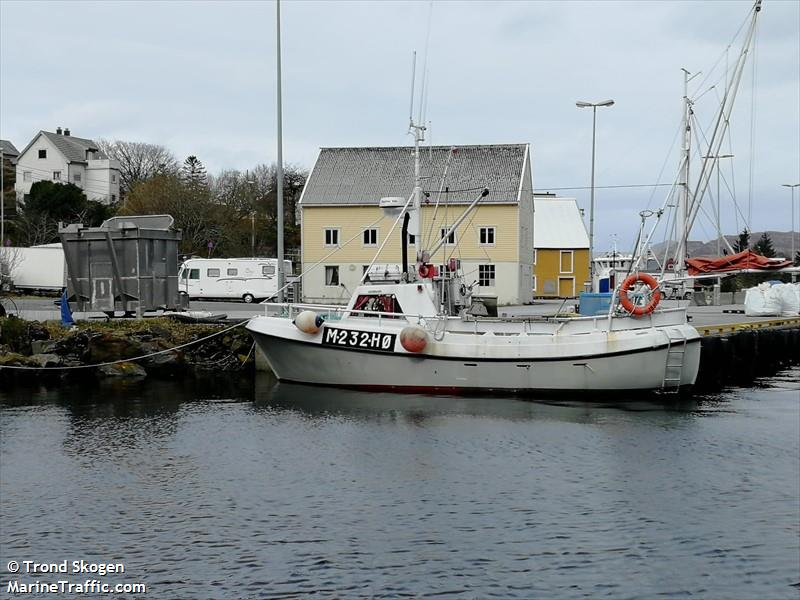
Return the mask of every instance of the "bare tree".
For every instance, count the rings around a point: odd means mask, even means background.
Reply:
[[[166,174],[175,174],[178,170],[178,163],[173,154],[163,146],[159,145],[140,142],[131,142],[119,140],[110,141],[102,139],[97,142],[101,149],[109,158],[117,160],[120,164],[120,171],[121,187],[125,193],[129,192],[135,184],[148,180],[157,175]]]

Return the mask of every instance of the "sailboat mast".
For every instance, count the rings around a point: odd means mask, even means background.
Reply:
[[[688,241],[688,221],[690,198],[690,190],[689,186],[690,176],[691,154],[691,102],[688,92],[688,85],[691,73],[687,69],[682,69],[684,76],[684,85],[682,127],[683,134],[682,147],[682,163],[680,187],[681,191],[678,202],[678,212],[680,219],[680,223],[674,261],[674,269],[677,275],[682,275],[685,268],[686,248]]]
[[[284,182],[282,152],[282,101],[281,78],[281,53],[280,16],[280,0],[276,1],[277,10],[277,161],[276,170],[277,192],[277,274],[278,282],[277,303],[283,303],[283,289],[285,284],[284,261],[284,209],[283,186]]]
[[[685,271],[684,262],[688,237],[699,212],[700,206],[711,179],[714,161],[718,160],[722,143],[729,126],[731,114],[743,73],[745,63],[755,36],[757,21],[761,8],[761,0],[756,0],[753,7],[753,15],[738,58],[733,70],[733,74],[723,97],[708,144],[708,149],[701,165],[699,176],[692,192],[689,187],[689,167],[690,157],[688,140],[691,124],[691,101],[688,97],[687,84],[691,79],[685,70],[685,99],[684,120],[686,124],[684,135],[684,171],[685,189],[684,194],[685,204],[682,205],[683,229],[680,236],[675,258],[675,270]]]

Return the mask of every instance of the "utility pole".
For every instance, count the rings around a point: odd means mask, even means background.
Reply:
[[[282,304],[284,297],[283,289],[285,284],[284,269],[284,222],[282,141],[282,107],[281,72],[280,0],[276,1],[277,12],[277,129],[277,167],[276,171],[277,187],[277,257],[278,263],[277,267],[278,285],[277,302]]]

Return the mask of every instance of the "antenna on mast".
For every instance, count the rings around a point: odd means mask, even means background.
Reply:
[[[411,92],[410,96],[409,119],[410,127],[414,126],[413,125],[413,112],[414,92],[415,82],[416,60],[416,51],[412,51],[412,69]]]

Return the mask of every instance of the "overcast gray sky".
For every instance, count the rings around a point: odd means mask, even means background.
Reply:
[[[597,110],[597,186],[649,184],[659,180],[672,181],[679,159],[675,137],[681,117],[682,68],[706,74],[725,52],[753,5],[751,1],[433,2],[283,2],[282,9],[284,117],[284,159],[310,169],[321,146],[410,145],[407,127],[412,49],[424,53],[429,22],[427,117],[434,145],[530,142],[536,189],[589,186],[592,112],[575,108],[575,100],[616,100],[616,106]],[[165,145],[181,159],[195,153],[213,174],[224,168],[243,169],[276,159],[275,2],[24,2],[1,0],[0,5],[0,134],[22,149],[39,130],[67,126],[77,136],[150,142]],[[790,230],[790,192],[780,184],[800,182],[800,1],[765,0],[759,27],[755,75],[748,64],[732,123],[733,175],[725,170],[745,217],[752,197],[752,229]],[[618,234],[621,246],[632,243],[641,209],[660,205],[667,189],[598,189],[596,196],[596,248],[608,249],[612,234]],[[697,102],[697,115],[707,128],[722,88],[715,88]],[[723,194],[723,231],[731,234],[745,225]],[[712,239],[715,226],[702,219],[692,234],[695,239]],[[588,207],[589,190],[560,191]],[[727,55],[732,64],[738,52],[738,40]],[[701,91],[707,89],[722,71],[716,71]]]

